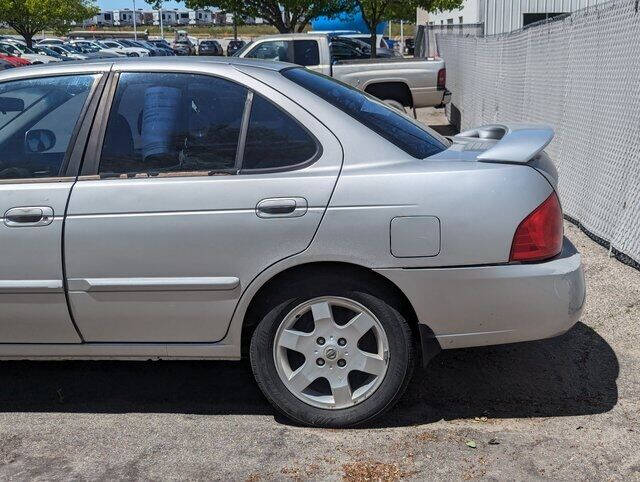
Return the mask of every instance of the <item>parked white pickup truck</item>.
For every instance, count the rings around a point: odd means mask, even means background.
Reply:
[[[237,57],[264,59],[294,63],[333,77],[368,93],[404,111],[406,107],[415,108],[434,106],[442,106],[450,101],[451,94],[445,89],[446,73],[444,61],[440,59],[408,58],[384,58],[370,59],[351,39],[323,34],[310,34],[289,34],[260,37],[237,53]]]

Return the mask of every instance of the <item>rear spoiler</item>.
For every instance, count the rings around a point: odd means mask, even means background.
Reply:
[[[547,125],[499,125],[495,124],[481,127],[463,132],[455,136],[455,138],[473,138],[491,140],[489,139],[499,140],[496,144],[477,156],[477,160],[483,162],[526,163],[534,158],[550,143],[554,136],[554,129]]]

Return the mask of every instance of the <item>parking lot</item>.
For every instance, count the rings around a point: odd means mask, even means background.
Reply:
[[[2,479],[215,479],[252,480],[275,479],[345,479],[350,480],[472,478],[640,478],[640,345],[640,272],[609,258],[607,251],[568,222],[565,232],[583,254],[589,299],[581,321],[567,334],[554,340],[444,352],[414,378],[401,402],[374,425],[352,430],[328,430],[297,427],[273,412],[255,385],[247,363],[189,361],[131,362],[1,362],[0,367],[0,473]],[[419,117],[446,132],[447,126],[441,113],[425,109]]]

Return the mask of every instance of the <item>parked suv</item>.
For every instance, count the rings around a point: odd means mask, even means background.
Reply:
[[[179,40],[173,43],[173,49],[176,55],[184,56],[195,55],[196,53],[196,49],[194,45],[188,40]]]
[[[241,50],[246,44],[247,43],[243,40],[232,40],[228,43],[227,48],[227,56],[232,56],[237,52]]]
[[[224,52],[222,47],[218,41],[214,40],[203,40],[199,42],[198,51],[198,55],[211,56],[223,56]]]

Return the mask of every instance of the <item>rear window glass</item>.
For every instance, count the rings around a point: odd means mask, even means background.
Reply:
[[[282,75],[332,104],[401,149],[415,158],[423,159],[441,152],[448,148],[448,141],[434,132],[430,132],[408,118],[369,95],[334,79],[307,69],[292,68],[282,71]]]

